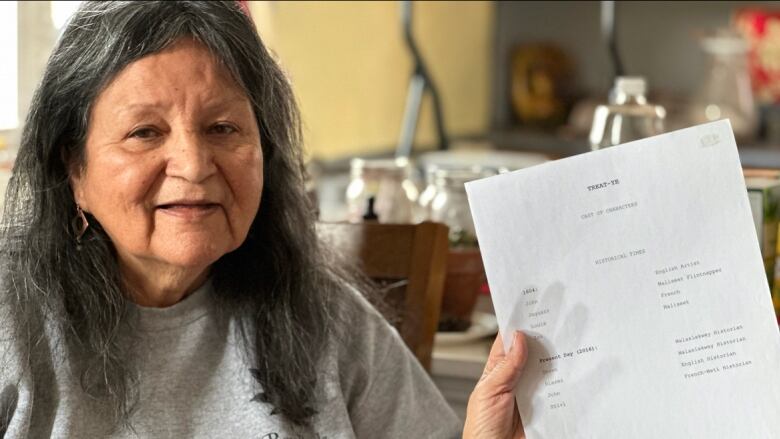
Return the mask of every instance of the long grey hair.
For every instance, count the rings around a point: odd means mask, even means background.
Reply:
[[[242,12],[236,2],[85,2],[72,18],[51,55],[42,80],[32,100],[15,166],[7,191],[2,225],[3,289],[0,298],[13,315],[13,336],[26,350],[31,369],[51,359],[37,358],[34,352],[49,325],[54,324],[66,345],[80,352],[79,378],[85,393],[110,402],[117,422],[126,422],[132,410],[136,389],[120,335],[128,320],[128,306],[113,245],[95,218],[89,216],[90,226],[79,247],[71,224],[76,214],[74,198],[68,183],[69,170],[85,165],[85,144],[91,103],[118,72],[133,61],[165,48],[181,37],[191,37],[204,44],[229,71],[251,100],[260,130],[264,157],[262,204],[245,242],[237,250],[225,255],[212,266],[212,281],[218,298],[241,316],[243,338],[253,366],[247,373],[253,375],[263,390],[255,398],[270,404],[289,422],[305,425],[316,412],[313,389],[317,379],[317,362],[321,357],[335,319],[341,315],[345,274],[328,263],[317,243],[313,211],[304,193],[300,124],[294,96],[283,72],[263,45],[250,18]]]

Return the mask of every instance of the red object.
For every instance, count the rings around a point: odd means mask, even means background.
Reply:
[[[780,103],[780,10],[775,10],[752,8],[738,10],[734,17],[734,24],[749,44],[748,57],[748,66],[751,77],[753,91],[758,101],[762,103]]]

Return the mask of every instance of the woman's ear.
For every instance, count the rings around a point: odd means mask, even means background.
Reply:
[[[81,183],[81,179],[78,177],[71,176],[70,181],[71,186],[74,196],[75,202],[85,211],[89,211],[85,201]]]
[[[83,211],[88,212],[89,210],[84,192],[84,184],[83,173],[86,171],[80,166],[74,165],[68,165],[69,183],[73,193],[75,202],[80,206]]]

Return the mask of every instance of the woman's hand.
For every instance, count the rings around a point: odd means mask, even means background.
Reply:
[[[520,331],[515,331],[509,352],[505,355],[500,333],[496,338],[491,349],[483,374],[476,386],[469,399],[463,435],[464,439],[495,438],[525,439],[525,435],[514,395],[514,389],[519,379],[527,357],[527,347],[525,337]]]

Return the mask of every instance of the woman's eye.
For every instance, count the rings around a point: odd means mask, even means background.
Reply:
[[[135,130],[130,133],[129,137],[141,139],[150,139],[155,137],[159,134],[157,131],[151,128],[142,128]]]
[[[223,135],[230,134],[234,133],[238,131],[233,125],[222,123],[218,124],[214,124],[209,130],[210,133],[215,134]]]

